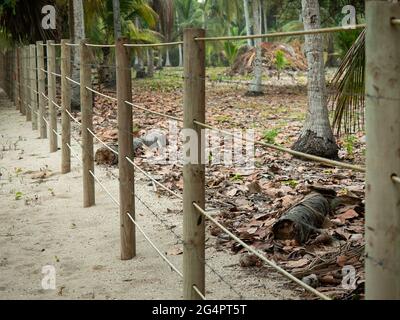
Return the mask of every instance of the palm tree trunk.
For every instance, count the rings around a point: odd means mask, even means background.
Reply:
[[[294,144],[293,149],[299,151],[319,156],[330,158],[337,158],[338,154],[338,149],[329,121],[327,105],[327,101],[325,75],[323,55],[323,42],[322,35],[319,34],[315,35],[305,35],[305,49],[308,65],[308,111],[306,120],[298,141]],[[318,0],[302,0],[302,4],[304,27],[305,30],[315,29],[320,28],[320,13]]]
[[[165,66],[167,67],[171,67],[172,65],[170,59],[170,53],[169,48],[166,48],[166,59]]]
[[[85,38],[84,14],[84,10],[82,0],[73,0],[74,34],[73,37],[74,43],[78,43]],[[79,49],[73,47],[73,55],[72,78],[76,81],[80,81],[80,54]],[[77,85],[72,87],[71,105],[73,109],[80,109],[80,89]]]
[[[153,77],[154,75],[154,51],[153,49],[149,49],[148,52],[148,68],[147,73],[148,77]]]
[[[266,0],[262,0],[262,7],[263,21],[264,29],[264,33],[268,33],[268,22],[267,5]]]
[[[256,57],[254,61],[254,78],[252,83],[250,87],[249,94],[256,95],[263,95],[262,84],[262,50],[261,43],[262,43],[261,39],[256,39],[255,41],[256,53]],[[254,29],[256,34],[261,34],[260,4],[260,0],[253,0],[252,5],[253,3],[253,11]]]
[[[251,35],[251,23],[249,9],[249,0],[243,0],[244,9],[246,28],[246,32],[248,36]],[[247,42],[249,47],[251,47],[253,46],[253,42],[252,39],[248,39]]]
[[[116,40],[121,37],[122,31],[120,15],[120,1],[118,0],[113,0],[113,8],[114,26],[114,32],[115,40]]]
[[[183,45],[179,45],[179,67],[183,67]]]

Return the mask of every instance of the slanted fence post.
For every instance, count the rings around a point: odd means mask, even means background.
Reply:
[[[367,149],[366,206],[366,298],[372,300],[400,300],[400,184],[394,182],[393,177],[400,176],[400,44],[400,25],[392,23],[392,17],[400,19],[400,4],[381,1],[367,1],[366,6],[366,19],[368,24],[366,36],[366,115]]]
[[[196,37],[205,37],[205,30],[201,29],[187,29],[184,33],[184,125],[185,132],[184,134],[187,138],[191,132],[195,131],[198,137],[197,141],[190,140],[191,149],[189,153],[196,152],[197,156],[196,163],[189,162],[184,164],[183,175],[184,187],[183,198],[183,218],[184,248],[183,263],[184,285],[184,300],[199,300],[200,298],[193,288],[194,284],[204,295],[205,291],[205,224],[204,217],[194,208],[193,203],[197,203],[201,208],[205,208],[205,176],[204,153],[202,146],[202,136],[200,127],[194,124],[194,119],[204,123],[205,119],[205,41],[195,41]]]
[[[86,44],[86,40],[82,40],[80,44],[80,85],[81,111],[82,133],[82,151],[83,173],[83,206],[86,208],[95,205],[95,180],[91,173],[91,171],[94,175],[94,156],[93,137],[88,130],[93,130],[93,99],[92,92],[85,87],[91,87],[91,53],[89,48]]]
[[[63,39],[61,42],[61,90],[62,124],[62,144],[61,148],[62,152],[62,156],[61,173],[64,174],[71,172],[71,153],[68,145],[71,145],[71,123],[70,118],[67,112],[71,112],[71,87],[66,77],[71,77],[71,49],[67,44],[69,40]]]
[[[56,98],[56,78],[54,74],[52,74],[56,72],[56,59],[54,41],[49,39],[47,42],[47,68],[48,90],[48,98],[49,120],[49,132],[50,152],[52,153],[58,151],[58,135],[53,131],[57,131],[57,117],[56,108],[53,102]]]
[[[45,116],[45,108],[46,102],[43,96],[45,93],[45,72],[42,70],[45,70],[44,53],[44,46],[42,41],[38,41],[36,44],[37,50],[37,57],[38,79],[38,111],[39,117],[38,121],[39,127],[40,138],[43,139],[47,138],[47,126],[44,120]]]
[[[124,46],[128,41],[123,38],[117,40],[116,47],[117,95],[118,103],[118,139],[119,161],[119,182],[120,204],[120,225],[121,247],[121,260],[129,260],[135,257],[136,251],[135,227],[127,214],[128,212],[135,220],[134,172],[134,168],[127,160],[127,158],[133,159],[134,154],[133,149],[133,137],[132,135],[133,129],[132,108],[124,101],[132,102],[132,79],[130,65],[130,49]]]
[[[32,120],[31,99],[31,92],[30,73],[30,53],[29,46],[24,46],[26,62],[25,66],[26,84],[26,94],[25,98],[26,106],[26,121],[30,121]]]
[[[31,96],[32,118],[32,130],[37,130],[38,128],[38,116],[37,112],[38,110],[37,105],[37,101],[38,97],[36,91],[37,93],[37,84],[36,55],[36,47],[35,45],[31,45],[29,46],[30,50],[30,79],[31,93],[30,98]]]

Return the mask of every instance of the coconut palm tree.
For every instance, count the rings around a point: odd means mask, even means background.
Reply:
[[[295,150],[311,154],[328,158],[337,158],[338,154],[338,148],[330,125],[328,113],[323,53],[322,36],[319,34],[315,35],[305,35],[305,49],[308,65],[308,111],[305,123],[298,139],[292,148]],[[320,28],[320,13],[318,0],[302,0],[303,20],[305,30],[316,29]]]

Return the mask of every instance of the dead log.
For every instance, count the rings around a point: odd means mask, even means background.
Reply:
[[[295,240],[300,244],[304,243],[308,240],[312,233],[319,232],[321,227],[322,227],[326,218],[330,212],[330,205],[328,200],[322,195],[318,193],[312,193],[306,197],[300,202],[287,211],[288,212],[278,220],[273,227],[273,232],[275,239],[282,240]]]

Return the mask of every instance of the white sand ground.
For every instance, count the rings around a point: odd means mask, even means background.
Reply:
[[[38,134],[5,96],[4,91],[0,92],[0,299],[182,299],[182,279],[171,270],[138,232],[137,258],[123,262],[119,260],[119,214],[117,208],[100,187],[96,187],[97,206],[89,209],[82,209],[82,189],[81,168],[77,160],[73,159],[73,172],[66,175],[60,175],[60,152],[50,154],[48,140],[38,140]],[[241,269],[238,264],[239,256],[233,256],[226,252],[216,252],[211,246],[207,250],[207,261],[247,299],[296,299],[297,295],[279,275],[265,269]],[[144,178],[139,176],[135,191],[144,200],[180,234],[182,221],[179,202],[157,196]],[[172,234],[138,202],[137,217],[138,221],[163,252],[169,252],[177,244]],[[238,299],[237,295],[208,269],[207,274],[207,298],[212,299]],[[118,197],[118,183],[111,173],[118,174],[115,169],[96,167],[96,173],[114,195]],[[43,275],[42,266],[53,265],[56,271],[56,290],[44,290],[41,285]],[[47,179],[33,179],[39,171],[47,168],[52,173]],[[168,257],[181,271],[182,255]],[[80,151],[75,143],[76,154]],[[22,197],[16,201],[17,193]]]

